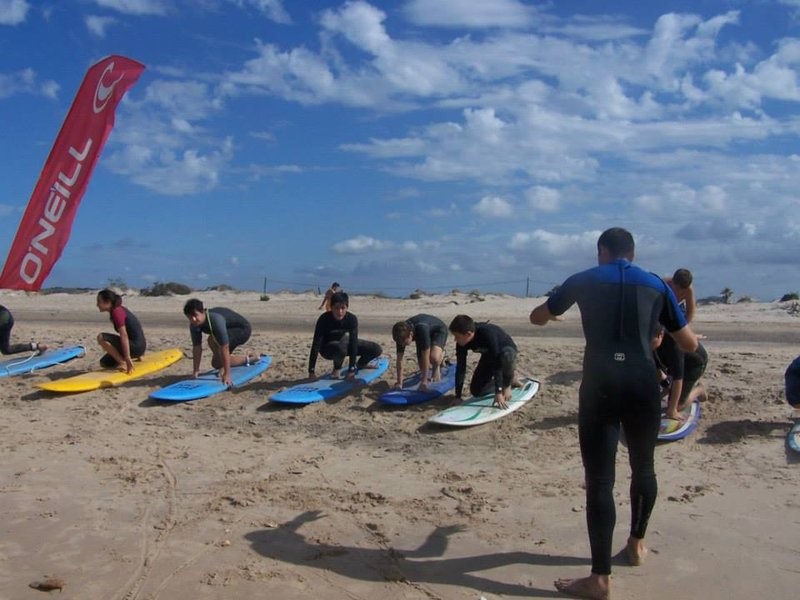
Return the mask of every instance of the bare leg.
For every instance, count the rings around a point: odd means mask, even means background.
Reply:
[[[554,582],[555,588],[566,594],[582,598],[587,598],[591,600],[610,600],[610,579],[608,575],[600,575],[592,573],[587,578],[571,579],[559,579]]]
[[[642,539],[630,536],[627,542],[626,550],[629,562],[631,566],[639,566],[643,563],[648,551]]]
[[[437,346],[431,346],[430,351],[430,364],[432,371],[431,381],[437,382],[441,380],[441,369],[440,369],[444,353],[443,349]]]
[[[125,359],[116,348],[115,346],[106,340],[103,336],[103,334],[98,334],[97,340],[102,349],[110,356],[116,361],[119,368],[127,369]]]

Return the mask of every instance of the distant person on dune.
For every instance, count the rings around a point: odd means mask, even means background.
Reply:
[[[11,344],[10,340],[11,336],[11,332],[14,325],[14,319],[12,313],[4,306],[0,305],[0,354],[6,355],[11,354],[34,351],[41,353],[47,349],[46,345],[36,342]]]
[[[395,386],[398,390],[403,385],[403,361],[405,349],[413,341],[416,347],[416,353],[421,379],[418,389],[425,390],[429,382],[439,381],[441,377],[440,367],[443,360],[448,331],[445,323],[435,316],[424,314],[418,314],[408,319],[395,323],[392,329],[392,337],[396,344],[397,357],[396,362],[397,377]]]
[[[325,293],[322,301],[317,310],[322,310],[323,308],[327,311],[331,311],[331,300],[334,294],[342,290],[338,282],[333,282]]]

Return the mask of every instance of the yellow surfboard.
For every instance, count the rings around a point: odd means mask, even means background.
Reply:
[[[40,389],[52,392],[69,393],[85,392],[102,388],[118,386],[132,380],[164,369],[182,358],[183,353],[180,349],[175,348],[146,354],[141,359],[133,361],[134,370],[130,375],[123,371],[108,369],[85,373],[74,376],[45,382],[37,384]]]

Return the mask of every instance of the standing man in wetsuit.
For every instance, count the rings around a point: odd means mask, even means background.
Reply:
[[[654,467],[654,451],[660,423],[660,394],[651,342],[657,323],[661,322],[683,351],[695,351],[697,342],[671,290],[660,278],[633,265],[634,243],[632,235],[623,228],[610,228],[598,238],[598,266],[570,276],[553,296],[531,312],[530,321],[536,325],[542,325],[562,314],[575,303],[579,305],[586,344],[579,398],[579,438],[586,483],[586,516],[592,559],[591,575],[585,578],[556,580],[555,585],[562,592],[589,599],[607,599],[610,595],[612,537],[616,519],[613,492],[616,454],[621,424],[625,430],[632,473],[630,491],[632,515],[626,553],[632,565],[640,564],[646,552],[643,540],[657,494],[657,482]]]
[[[381,355],[382,349],[380,345],[374,342],[358,339],[358,319],[354,314],[349,312],[349,295],[344,292],[337,292],[331,296],[331,310],[323,313],[317,320],[309,356],[308,371],[309,378],[315,378],[315,368],[318,355],[333,361],[333,371],[330,377],[336,379],[340,377],[339,372],[343,364],[345,357],[349,357],[347,380],[352,382],[358,369],[367,367],[369,362]]]
[[[208,334],[208,345],[212,352],[212,367],[219,370],[220,379],[226,386],[232,386],[231,375],[231,367],[252,364],[258,360],[258,356],[232,356],[231,354],[235,348],[247,342],[251,334],[251,324],[241,315],[230,309],[223,307],[205,309],[201,300],[195,298],[186,301],[183,312],[190,322],[190,333],[192,344],[193,374],[195,378],[199,375],[202,355],[202,333]]]
[[[396,362],[397,377],[395,386],[398,390],[403,385],[403,360],[405,349],[413,340],[416,346],[416,352],[421,379],[418,389],[423,390],[427,388],[428,382],[440,381],[440,367],[443,360],[448,331],[445,323],[435,316],[424,314],[418,314],[408,319],[395,323],[392,329],[392,337],[396,344],[397,357]]]

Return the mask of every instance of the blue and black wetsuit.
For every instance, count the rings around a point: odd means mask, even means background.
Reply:
[[[630,534],[639,539],[644,537],[657,494],[657,482],[654,467],[654,450],[660,423],[660,397],[656,366],[651,347],[651,341],[658,321],[671,333],[687,325],[672,290],[660,278],[633,265],[624,258],[572,275],[546,303],[551,315],[561,315],[575,303],[579,305],[586,344],[583,365],[583,377],[579,394],[579,440],[586,477],[587,522],[592,556],[592,573],[610,575],[612,538],[616,517],[613,494],[616,452],[621,425],[625,428],[632,474],[630,492],[632,512]]]
[[[475,335],[469,343],[463,346],[456,345],[456,367],[455,398],[461,398],[462,390],[465,379],[467,356],[468,351],[472,351],[482,354],[474,371],[470,386],[470,394],[475,397],[501,392],[513,383],[517,352],[517,348],[513,340],[503,329],[496,325],[488,323],[478,323],[475,327]]]
[[[382,347],[376,343],[359,339],[358,334],[358,319],[353,313],[347,312],[341,320],[337,320],[331,312],[324,312],[317,320],[309,356],[308,371],[312,374],[315,370],[317,357],[319,353],[325,358],[333,361],[333,368],[336,372],[342,367],[345,357],[349,357],[349,371],[354,372],[359,368],[363,367],[372,360],[382,354]]]
[[[434,316],[426,314],[418,314],[406,320],[412,332],[413,339],[416,345],[417,359],[421,360],[422,353],[434,346],[444,349],[446,345],[448,330],[444,322],[440,319]],[[405,344],[396,343],[397,357],[403,357],[405,350]]]

